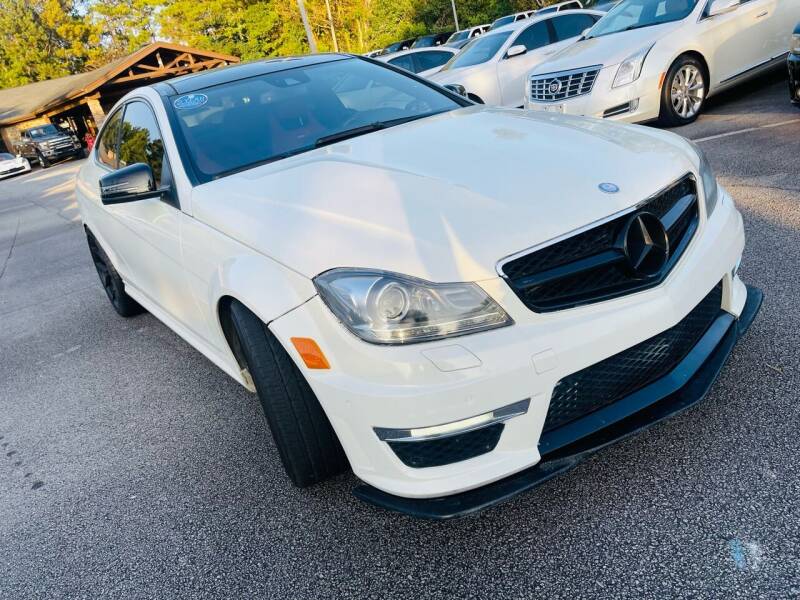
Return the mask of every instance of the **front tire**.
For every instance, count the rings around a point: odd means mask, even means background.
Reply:
[[[124,283],[108,257],[91,233],[87,229],[87,239],[91,255],[101,282],[110,302],[117,313],[121,316],[126,318],[135,316],[144,312],[144,308],[125,292]]]
[[[685,55],[678,58],[673,64],[666,75],[661,94],[660,124],[670,127],[686,125],[695,121],[703,109],[708,90],[707,78],[704,65],[696,58]]]
[[[37,152],[37,159],[41,168],[44,169],[50,168],[51,164],[48,159],[45,158],[41,153]]]
[[[349,466],[346,456],[330,423],[320,404],[300,370],[265,324],[242,304],[234,300],[230,308],[231,320],[249,371],[254,383],[286,473],[297,487],[306,487],[325,480],[346,470]]]

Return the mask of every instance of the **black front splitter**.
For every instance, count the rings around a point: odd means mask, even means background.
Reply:
[[[610,412],[588,420],[583,431],[575,431],[571,440],[558,439],[548,441],[549,449],[541,446],[542,460],[534,466],[498,481],[476,489],[445,497],[418,499],[395,496],[368,485],[360,485],[352,491],[356,497],[374,505],[420,518],[440,520],[461,517],[495,506],[531,489],[572,468],[596,451],[633,435],[700,402],[705,396],[722,369],[738,339],[744,335],[761,307],[763,296],[761,290],[748,286],[746,304],[738,320],[723,311],[688,356],[668,375],[615,404]]]

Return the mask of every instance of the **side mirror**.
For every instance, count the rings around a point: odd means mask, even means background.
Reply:
[[[737,9],[740,4],[740,0],[712,0],[707,9],[707,16],[712,17],[728,13]]]
[[[587,35],[592,28],[593,27],[589,27],[582,31],[581,35],[581,39],[585,39]]]
[[[445,84],[443,87],[456,94],[465,98],[467,98],[467,91],[463,85],[455,84]]]
[[[144,163],[136,163],[120,169],[106,175],[100,179],[100,193],[102,204],[107,205],[131,202],[149,198],[160,197],[166,194],[169,188],[157,189],[153,172],[150,166]]]
[[[523,44],[519,44],[513,46],[509,48],[506,54],[506,58],[512,58],[518,56],[523,55],[527,53],[527,49]]]

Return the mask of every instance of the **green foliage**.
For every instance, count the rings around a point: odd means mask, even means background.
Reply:
[[[235,55],[245,60],[308,52],[308,46],[296,0],[0,0],[0,87],[8,87],[83,71],[132,52],[150,42],[159,39]],[[434,31],[449,31],[455,28],[450,0],[329,0],[339,51],[361,53],[384,47],[394,41]],[[487,23],[504,14],[537,7],[539,0],[456,0],[460,27]],[[334,51],[334,46],[325,0],[304,0],[312,30],[320,51]],[[543,0],[544,5],[555,0]]]

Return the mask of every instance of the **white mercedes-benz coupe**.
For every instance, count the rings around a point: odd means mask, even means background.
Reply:
[[[442,85],[462,86],[473,101],[485,104],[521,108],[525,101],[525,86],[526,78],[531,69],[555,53],[578,40],[583,31],[593,26],[605,13],[586,10],[571,10],[563,12],[536,14],[524,20],[492,30],[469,43],[443,67],[428,78]]]
[[[91,255],[113,308],[125,318],[147,309],[260,399],[288,477],[304,487],[351,468],[363,482],[353,492],[371,503],[420,516],[441,519],[476,511],[520,493],[571,467],[589,453],[700,401],[760,306],[761,294],[736,276],[745,241],[741,216],[698,149],[676,135],[633,126],[481,106],[404,71],[360,56],[321,55],[250,63],[184,77],[131,91],[110,113],[75,184]],[[575,163],[576,149],[593,160]]]
[[[622,0],[578,42],[534,68],[529,75],[525,91],[527,109],[598,117],[638,123],[656,120],[667,126],[684,125],[695,120],[710,96],[785,62],[794,25],[800,20],[800,0]]]

